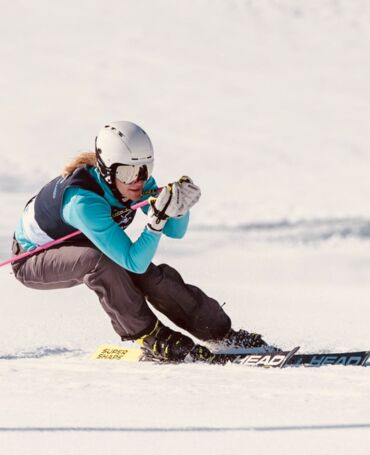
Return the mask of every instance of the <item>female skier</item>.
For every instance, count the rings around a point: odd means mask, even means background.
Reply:
[[[187,355],[194,359],[205,358],[210,355],[208,349],[195,343],[191,338],[162,324],[151,310],[147,302],[178,326],[200,340],[247,348],[267,346],[261,336],[244,330],[233,331],[230,319],[216,300],[208,296],[199,288],[185,283],[179,273],[168,264],[154,265],[152,261],[162,235],[176,239],[183,238],[188,226],[190,209],[200,198],[200,188],[188,177],[183,177],[178,181],[169,184],[159,191],[152,174],[154,158],[152,143],[146,133],[132,122],[118,121],[105,126],[95,139],[95,153],[82,153],[65,168],[63,174],[45,185],[27,204],[16,228],[13,246],[13,256],[79,230],[83,233],[73,239],[13,263],[13,270],[17,279],[27,287],[44,290],[72,287],[84,283],[97,294],[103,308],[109,316],[114,329],[122,340],[135,340],[153,356],[161,360],[182,361]],[[149,203],[143,210],[147,215],[147,223],[138,239],[133,243],[124,230],[133,221],[136,211],[129,208],[135,203],[149,198]]]

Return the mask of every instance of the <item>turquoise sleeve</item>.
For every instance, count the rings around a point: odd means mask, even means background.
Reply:
[[[108,257],[128,271],[136,273],[144,273],[147,269],[153,258],[157,249],[161,235],[145,228],[137,240],[133,243],[128,236],[111,217],[111,206],[105,199],[89,191],[78,188],[68,188],[65,193],[63,202],[62,213],[64,221],[84,233],[87,238]]]
[[[189,212],[186,212],[185,215],[180,218],[170,218],[167,222],[163,230],[163,235],[164,233],[167,237],[179,239],[184,237],[188,227],[190,217]]]

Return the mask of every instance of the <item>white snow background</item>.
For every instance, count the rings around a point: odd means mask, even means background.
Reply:
[[[26,201],[79,151],[93,148],[95,134],[107,121],[127,119],[141,124],[151,137],[156,151],[155,175],[160,185],[188,174],[202,187],[203,197],[193,210],[190,231],[182,241],[162,239],[155,262],[168,262],[180,270],[185,280],[198,285],[224,303],[236,327],[262,332],[267,340],[287,349],[300,344],[302,351],[369,349],[370,283],[370,3],[366,0],[127,0],[47,2],[14,0],[2,5],[0,36],[1,86],[0,259],[8,259],[14,226]],[[9,266],[0,269],[1,302],[0,323],[0,454],[137,454],[141,453],[212,454],[248,453],[265,454],[368,454],[370,449],[370,368],[330,367],[315,369],[258,370],[232,365],[217,367],[198,365],[165,366],[92,361],[89,356],[101,342],[120,343],[94,294],[82,287],[58,291],[33,291],[16,282]],[[134,239],[146,222],[140,216],[130,231]]]

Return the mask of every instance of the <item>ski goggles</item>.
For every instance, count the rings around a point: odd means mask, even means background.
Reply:
[[[146,163],[148,164],[134,165],[120,165],[116,168],[116,172],[115,174],[116,178],[125,184],[130,184],[140,180],[146,181],[150,176],[153,170],[153,163]]]

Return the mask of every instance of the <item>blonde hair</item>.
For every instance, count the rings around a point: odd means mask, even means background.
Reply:
[[[97,161],[96,156],[94,152],[82,152],[73,159],[70,163],[66,164],[64,168],[62,173],[63,177],[66,177],[73,173],[76,169],[84,165],[96,166],[97,165]]]

